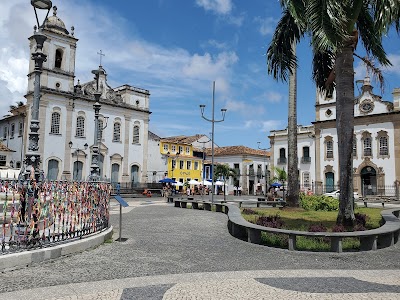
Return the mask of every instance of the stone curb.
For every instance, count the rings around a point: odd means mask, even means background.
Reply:
[[[81,239],[71,242],[67,242],[63,244],[51,247],[16,253],[6,254],[0,256],[0,272],[21,267],[24,267],[32,263],[40,262],[83,251],[101,245],[107,240],[112,238],[113,230],[112,226],[102,231],[86,236]]]

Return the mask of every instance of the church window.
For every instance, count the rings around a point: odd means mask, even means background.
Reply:
[[[7,139],[8,131],[8,126],[5,126],[3,130],[3,139]]]
[[[379,138],[379,154],[382,155],[388,155],[388,140],[386,136],[383,136]]]
[[[281,148],[280,147],[279,152],[278,164],[285,164],[286,162],[286,150],[285,148]]]
[[[55,55],[55,68],[61,68],[62,64],[62,50],[58,49],[57,48]]]
[[[11,126],[10,138],[13,139],[14,138],[15,130],[15,123],[12,123]]]
[[[139,144],[140,142],[140,126],[138,125],[134,125],[133,130],[133,144]]]
[[[330,140],[326,142],[326,158],[333,158],[333,142],[334,141]]]
[[[115,122],[114,124],[113,135],[113,141],[116,142],[120,142],[121,128],[121,126],[119,122]]]
[[[355,136],[353,139],[353,150],[352,154],[354,158],[355,157],[357,156],[357,139]]]
[[[6,166],[6,156],[4,155],[0,155],[0,166]]]
[[[79,137],[84,137],[85,131],[85,120],[83,116],[79,116],[77,117],[76,126],[76,136]]]
[[[23,122],[19,122],[19,128],[18,131],[19,129],[18,134],[19,137],[23,135]]]
[[[56,112],[53,112],[51,118],[51,129],[50,133],[53,134],[59,134],[60,132],[60,113]]]
[[[372,156],[372,142],[370,137],[366,137],[363,142],[364,148],[364,156]]]

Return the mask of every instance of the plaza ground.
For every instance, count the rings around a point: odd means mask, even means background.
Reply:
[[[113,199],[111,206],[111,222],[115,231],[113,241],[84,252],[0,274],[0,299],[185,299],[289,299],[360,299],[400,299],[400,245],[376,251],[353,253],[324,253],[294,252],[246,243],[231,236],[227,229],[227,216],[221,213],[175,208],[161,198],[127,199],[129,207],[123,209],[122,242],[118,242],[119,206]]]

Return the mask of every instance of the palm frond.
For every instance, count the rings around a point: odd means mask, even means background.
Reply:
[[[308,30],[311,34],[312,38],[312,43],[317,51],[325,51],[328,49],[335,49],[341,46],[348,37],[347,27],[347,20],[346,12],[343,5],[340,1],[314,0],[309,0],[307,3],[306,12],[308,23]]]
[[[398,33],[400,30],[400,0],[372,0],[369,1],[374,12],[374,18],[376,26],[379,30],[380,33],[386,33],[391,25],[394,24]]]
[[[318,52],[314,52],[313,57],[313,78],[318,88],[323,91],[327,91],[328,93],[332,93],[335,87],[335,80],[334,72],[335,60],[335,56],[332,51],[320,51]]]
[[[357,27],[360,36],[368,55],[371,55],[378,60],[381,65],[386,66],[392,65],[388,59],[385,51],[382,44],[382,37],[383,33],[373,18],[369,9],[367,5],[365,5],[358,16]]]
[[[367,68],[368,73],[371,72],[372,74],[373,80],[378,83],[382,92],[383,94],[385,85],[384,77],[381,70],[377,67],[375,65],[374,60],[368,57],[369,56],[363,57],[362,57],[355,53],[352,54],[357,57],[363,61]]]
[[[271,42],[267,51],[267,64],[268,74],[272,74],[275,79],[279,79],[283,81],[287,81],[289,74],[293,68],[297,68],[297,59],[292,47],[292,43],[297,43],[303,35],[304,33],[301,29],[296,21],[287,9],[283,11],[283,15],[278,23]]]

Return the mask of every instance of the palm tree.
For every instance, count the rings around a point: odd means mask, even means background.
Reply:
[[[225,190],[225,184],[227,179],[229,179],[229,177],[233,177],[237,175],[235,169],[229,167],[229,165],[225,164],[218,164],[215,166],[214,173],[215,177],[213,178],[223,178],[224,186],[224,200],[226,199]]]
[[[288,206],[295,207],[299,207],[299,185],[298,166],[297,131],[297,87],[297,81],[296,74],[297,76],[296,66],[291,70],[291,74],[289,76],[289,86],[288,121],[288,165],[287,188],[287,199],[286,199]],[[296,45],[294,44],[292,46],[295,54],[295,49]]]
[[[313,52],[313,78],[319,90],[330,93],[336,88],[336,125],[338,138],[339,160],[339,171],[340,201],[337,224],[352,224],[354,220],[352,166],[352,145],[354,126],[354,74],[353,55],[360,38],[368,56],[374,58],[383,66],[391,65],[382,46],[382,38],[393,24],[398,33],[400,29],[400,4],[398,0],[281,0],[283,15],[277,26],[272,40],[267,52],[268,72],[278,79],[286,81],[288,76],[297,65],[297,57],[292,47],[293,43],[298,43],[307,33],[311,38],[311,45]],[[363,61],[372,68],[372,72],[377,70],[367,60]],[[379,75],[377,79],[383,79]]]

